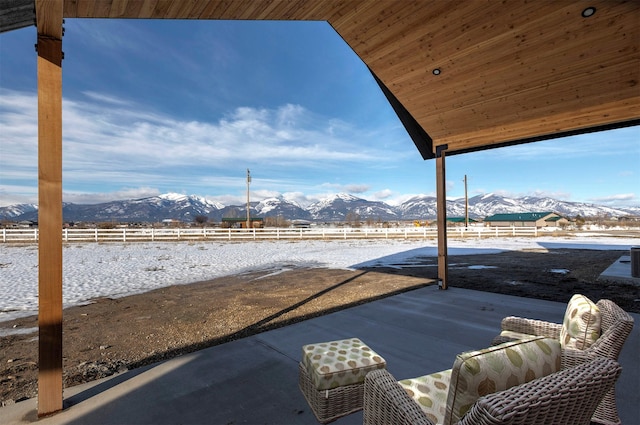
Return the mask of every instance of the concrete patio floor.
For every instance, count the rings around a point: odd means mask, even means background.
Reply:
[[[640,286],[640,277],[634,277],[632,274],[631,259],[631,255],[624,255],[609,267],[599,276],[599,280],[604,281],[634,284]]]
[[[442,292],[435,286],[430,286],[200,351],[151,366],[130,371],[105,379],[65,390],[65,410],[51,417],[36,420],[36,398],[0,408],[0,423],[8,425],[35,422],[42,424],[311,424],[318,423],[297,386],[297,365],[301,356],[301,345],[356,336],[363,340],[386,359],[389,371],[398,379],[413,377],[449,368],[458,352],[488,346],[500,327],[500,320],[506,315],[518,315],[558,322],[564,314],[565,304],[454,288]],[[637,424],[640,420],[640,375],[638,357],[640,350],[640,329],[636,325],[621,354],[622,374],[617,384],[617,399],[620,415],[624,424]],[[336,420],[337,425],[362,423],[362,412]]]

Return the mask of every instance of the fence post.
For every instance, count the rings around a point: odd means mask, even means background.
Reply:
[[[153,226],[151,229],[151,241],[154,242],[155,240],[155,229]]]
[[[123,232],[122,231],[123,242],[126,242],[126,228],[123,228],[122,230]]]
[[[2,231],[3,239],[3,243],[6,242],[6,229],[3,228]]]
[[[256,238],[256,231],[255,226],[252,230],[253,234],[253,239],[255,242]]]
[[[94,231],[95,237],[94,235],[95,242],[98,242],[98,230],[97,226],[94,230]]]

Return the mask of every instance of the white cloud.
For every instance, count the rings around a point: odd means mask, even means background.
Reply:
[[[427,193],[414,193],[404,194],[398,195],[391,199],[386,200],[385,202],[391,205],[392,205],[396,206],[401,204],[414,197],[425,197],[423,196],[432,197],[436,197],[436,193],[434,192],[431,192]]]
[[[261,110],[250,108],[239,108],[232,114],[216,123],[184,122],[149,113],[142,113],[121,108],[111,109],[69,101],[65,110],[65,144],[70,165],[96,157],[111,167],[110,161],[115,160],[133,165],[137,168],[151,168],[182,165],[228,167],[230,161],[242,160],[248,164],[265,163],[272,165],[317,167],[320,161],[348,162],[353,161],[381,161],[384,157],[383,152],[363,151],[349,140],[335,139],[317,131],[299,127],[292,127],[290,121],[285,128],[278,126],[277,117],[280,110]]]
[[[65,26],[65,30],[68,31],[68,38],[69,42],[85,44],[89,49],[100,49],[104,51],[112,51],[116,52],[129,51],[135,53],[143,53],[156,50],[159,48],[152,38],[143,30],[124,21],[113,20],[101,21],[99,26],[90,20],[82,19],[75,19],[68,22]]]
[[[569,192],[558,190],[554,191],[544,190],[536,190],[529,194],[528,196],[541,197],[546,197],[555,199],[566,200],[571,200],[572,196]],[[528,195],[521,195],[522,196],[527,196]]]
[[[37,151],[38,131],[36,118],[37,114],[37,97],[33,94],[25,94],[10,90],[0,89],[0,126],[1,130],[0,159],[2,173],[4,177],[9,169],[22,170],[37,167]]]
[[[286,192],[281,195],[287,200],[292,201],[304,208],[319,200],[318,198],[314,198],[307,195],[301,192]]]
[[[633,193],[626,193],[622,194],[616,194],[604,197],[599,197],[590,199],[590,201],[595,203],[612,204],[620,205],[621,204],[629,204],[637,201],[637,196]]]
[[[117,200],[139,199],[142,198],[160,195],[161,193],[157,188],[145,187],[140,187],[138,188],[124,188],[120,190],[112,192],[90,193],[67,192],[63,192],[63,201],[66,202],[78,204],[93,204],[104,203]]]
[[[451,192],[455,190],[456,189],[457,181],[458,180],[449,180],[447,179],[445,183],[445,188],[446,192]]]
[[[384,189],[373,194],[374,199],[376,200],[385,201],[394,195],[393,191],[389,189]]]
[[[246,196],[244,199],[240,196],[226,194],[224,195],[206,195],[205,198],[210,201],[220,203],[224,205],[242,205],[246,203]]]
[[[63,99],[63,180],[68,192],[88,193],[105,191],[98,188],[107,186],[106,192],[112,191],[113,186],[130,187],[166,186],[176,191],[195,186],[196,182],[211,182],[219,187],[223,182],[239,188],[243,180],[228,176],[259,163],[263,174],[269,174],[272,168],[308,171],[315,168],[339,170],[347,164],[382,163],[395,160],[397,155],[372,146],[367,133],[343,124],[339,131],[327,130],[330,119],[315,115],[301,106],[288,104],[275,109],[237,108],[216,122],[182,121],[145,109],[131,102],[107,94],[87,91],[84,99]],[[2,126],[2,137],[0,165],[3,182],[17,185],[20,180],[37,178],[37,94],[2,89],[0,100],[0,122]],[[358,194],[369,189],[367,185],[347,185],[344,189]]]
[[[92,100],[112,104],[118,106],[132,106],[132,103],[129,101],[111,96],[90,91],[86,91],[82,93]]]
[[[519,192],[510,190],[500,189],[492,190],[490,193],[509,198],[519,198],[527,196],[542,198],[550,198],[567,201],[571,201],[571,194],[567,192],[561,191],[554,191],[542,190],[538,189],[525,192]],[[488,194],[488,191],[474,191],[474,195],[481,195]]]
[[[369,185],[363,184],[349,184],[344,186],[345,191],[352,194],[361,194],[366,192],[369,191],[370,187]]]
[[[262,200],[270,198],[278,197],[280,196],[280,192],[271,190],[257,190],[255,191],[250,191],[250,196],[251,200],[259,201]]]
[[[38,204],[38,198],[37,189],[30,187],[8,186],[2,185],[0,188],[0,207],[8,206],[18,204]]]
[[[481,162],[489,160],[519,160],[530,161],[587,158],[595,158],[613,155],[617,155],[622,151],[639,153],[640,127],[635,126],[600,132],[596,132],[554,139],[482,151],[465,155],[466,158]],[[605,149],[610,140],[615,140],[615,149]]]

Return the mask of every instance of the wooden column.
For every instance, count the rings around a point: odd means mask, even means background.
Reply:
[[[446,199],[446,183],[445,160],[445,155],[446,145],[444,146],[438,146],[436,150],[436,183],[437,205],[437,218],[438,240],[438,279],[440,280],[439,289],[447,289],[448,285],[448,268],[447,245]]]
[[[38,198],[39,210],[38,215],[39,237],[39,364],[38,387],[38,415],[43,416],[62,410],[63,405],[62,334],[62,68],[62,0],[36,0],[36,13],[38,33],[37,44],[38,111]]]

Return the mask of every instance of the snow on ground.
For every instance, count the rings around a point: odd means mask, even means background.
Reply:
[[[420,262],[422,257],[437,257],[437,242],[420,240],[355,240],[333,241],[304,240],[300,241],[202,242],[102,244],[98,243],[68,244],[63,248],[63,299],[64,307],[85,303],[97,297],[120,297],[177,284],[185,284],[223,276],[261,270],[278,273],[288,269],[306,267],[350,269],[366,266],[402,267]],[[0,321],[38,313],[38,250],[36,245],[19,246],[2,244],[0,251]],[[463,255],[493,253],[512,250],[520,250],[561,248],[611,250],[628,250],[631,246],[640,244],[640,240],[632,238],[585,237],[572,238],[546,237],[532,238],[450,239],[448,243],[449,255]]]

